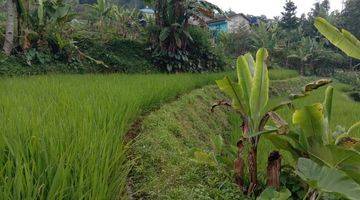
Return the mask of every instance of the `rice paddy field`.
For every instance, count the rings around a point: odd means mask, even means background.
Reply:
[[[226,73],[215,74],[183,74],[169,75],[163,74],[141,75],[124,75],[120,74],[106,75],[56,75],[10,78],[0,78],[0,199],[123,199],[127,197],[127,177],[133,165],[133,160],[128,158],[129,147],[124,141],[124,136],[136,118],[193,89],[214,83],[215,79],[222,78]],[[349,99],[343,91],[349,86],[337,83],[335,87],[333,127],[340,124],[347,128],[352,123],[360,119],[360,104]],[[293,71],[279,70],[272,70],[270,74],[271,79],[276,80],[276,88],[299,86],[299,82],[295,81],[297,73]],[[296,102],[297,106],[323,100],[323,90],[307,98]],[[281,101],[287,97],[283,95],[272,98],[273,102]],[[284,111],[282,115],[290,117],[290,112]],[[278,94],[284,94],[283,90]]]
[[[126,179],[131,164],[126,157],[126,147],[123,141],[125,133],[135,118],[141,114],[156,107],[174,97],[189,90],[211,83],[224,74],[182,74],[180,75],[62,75],[9,78],[0,79],[0,199],[112,199],[121,198],[124,194]]]

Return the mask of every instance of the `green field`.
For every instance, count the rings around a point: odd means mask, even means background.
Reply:
[[[221,78],[225,74],[129,75],[56,75],[10,78],[0,78],[0,165],[4,167],[0,168],[0,199],[113,199],[127,196],[126,192],[127,176],[133,164],[133,160],[128,158],[128,147],[124,142],[124,136],[135,119],[140,115],[159,107],[177,96],[193,89],[209,84],[213,84],[215,79]],[[209,105],[219,92],[205,92],[192,98],[179,106],[188,106],[192,101],[196,102],[200,98],[205,98],[197,108],[188,107],[187,113],[180,112],[183,107],[175,107],[174,112],[178,114],[178,122],[182,121],[182,117],[190,117],[190,124],[186,122],[180,127],[171,127],[171,119],[163,118],[153,119],[159,124],[150,124],[146,126],[154,126],[158,131],[169,130],[176,133],[180,130],[187,130],[189,135],[195,129],[195,135],[189,136],[188,140],[176,141],[183,142],[186,148],[190,145],[200,147],[208,145],[206,140],[198,140],[208,137],[208,133],[220,133],[225,128],[230,132],[232,122],[221,113],[214,120],[200,109],[207,110]],[[360,104],[352,101],[342,92],[346,85],[335,83],[334,113],[338,115],[333,117],[334,125],[339,124],[348,127],[360,114]],[[281,72],[271,70],[270,75],[273,79],[291,78],[287,80],[272,82],[272,92],[282,96],[276,97],[272,101],[280,101],[285,98],[285,93],[312,79],[304,78],[293,78],[295,72]],[[154,145],[154,151],[150,152],[156,157],[161,156],[159,162],[169,153],[169,148],[161,149]],[[315,101],[322,101],[323,92],[319,92],[304,100],[300,100],[297,105]],[[155,142],[163,141],[165,145],[176,145],[154,131]],[[188,182],[184,182],[191,188],[201,179],[187,177]],[[160,178],[152,186],[166,190],[162,185],[168,182]],[[192,176],[196,176],[198,172],[189,170],[192,162],[186,161],[186,167],[181,170],[193,172]],[[219,188],[211,191],[215,196],[227,193]],[[216,187],[215,181],[204,188],[200,188],[202,195],[207,193],[206,187]],[[171,161],[180,167],[176,161],[180,158],[175,157],[173,151]],[[186,188],[178,188],[180,192],[188,192]],[[162,175],[174,173],[175,168]],[[290,112],[284,111],[283,114],[288,117]],[[232,181],[227,181],[228,186],[232,187]],[[160,122],[165,123],[165,127],[159,126]],[[192,127],[191,122],[200,128]],[[189,140],[195,136],[197,140]],[[200,116],[200,120],[193,116]],[[211,98],[205,97],[212,94]],[[237,190],[233,188],[236,194]]]
[[[200,149],[205,152],[212,153],[216,151],[211,139],[214,135],[221,135],[224,139],[226,144],[234,146],[241,132],[239,125],[241,121],[238,115],[226,108],[218,108],[213,114],[209,110],[210,106],[217,100],[225,98],[216,86],[210,86],[192,92],[179,100],[165,106],[150,115],[144,120],[141,135],[132,147],[132,151],[136,158],[137,162],[131,174],[132,179],[134,183],[133,196],[151,199],[247,199],[233,182],[233,161],[235,157],[226,165],[219,163],[214,167],[204,162],[205,164],[194,161],[194,149]],[[360,120],[360,104],[351,100],[343,91],[350,86],[335,82],[331,85],[335,87],[332,122],[333,132],[338,124],[347,128],[355,122]],[[300,91],[302,86],[317,78],[313,77],[298,77],[285,80],[277,80],[270,83],[272,90],[271,105],[286,100],[290,92]],[[276,149],[267,139],[261,138],[258,152],[258,176],[262,183],[266,183],[266,166],[269,153]],[[325,88],[312,93],[309,97],[295,101],[296,108],[317,102],[322,102]],[[283,159],[282,165],[294,165],[294,160],[287,152],[281,151]],[[291,125],[292,110],[285,109],[279,112]],[[292,185],[285,185],[290,189],[294,189]],[[297,180],[289,180],[290,184],[295,182]]]
[[[123,195],[130,162],[127,161],[123,139],[124,134],[130,125],[137,116],[160,105],[171,98],[197,87],[210,83],[224,74],[184,74],[180,75],[69,75],[39,76],[23,78],[5,78],[0,80],[0,166],[5,166],[0,168],[0,199],[64,199],[113,199]]]

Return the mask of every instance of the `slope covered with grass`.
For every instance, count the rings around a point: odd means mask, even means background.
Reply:
[[[155,199],[246,199],[235,185],[233,180],[232,163],[227,164],[219,163],[215,165],[200,163],[194,158],[194,150],[199,149],[210,154],[216,152],[212,139],[215,135],[221,135],[227,144],[227,148],[231,148],[232,142],[241,134],[239,125],[241,121],[237,115],[227,108],[219,108],[213,113],[209,112],[211,105],[217,100],[225,98],[215,86],[209,86],[195,91],[182,97],[177,101],[167,105],[146,117],[143,123],[140,135],[133,146],[132,151],[136,160],[136,165],[132,171],[130,180],[133,184],[131,195],[136,198]],[[350,99],[341,91],[348,86],[334,82],[335,91],[334,96],[333,123],[331,128],[341,125],[348,128],[353,122],[360,120],[360,104]],[[299,91],[300,87],[316,78],[299,77],[287,80],[280,80],[271,82],[272,104],[286,99],[289,93]],[[258,172],[259,178],[263,184],[265,180],[267,158],[270,152],[276,149],[269,141],[264,138],[260,140],[258,152]],[[300,99],[295,102],[297,108],[316,102],[323,102],[324,88],[304,99]],[[282,179],[283,183],[291,190],[299,193],[303,192],[294,175],[291,180]],[[283,159],[283,165],[291,165],[295,162],[288,153],[281,151]],[[291,110],[286,109],[278,112],[291,124]],[[293,196],[294,200],[300,196]]]
[[[164,75],[71,75],[39,76],[23,78],[0,78],[0,199],[113,199],[123,196],[130,163],[127,160],[123,138],[130,125],[137,116],[186,91],[211,83],[224,74],[200,74]]]
[[[211,105],[217,98],[222,97],[219,91],[214,89],[214,86],[209,86],[202,89],[198,89],[182,97],[177,101],[162,107],[161,109],[147,116],[143,122],[141,133],[133,145],[132,151],[136,159],[136,164],[131,174],[130,180],[133,184],[131,195],[136,199],[241,199],[242,195],[237,188],[232,182],[232,178],[222,171],[215,167],[199,164],[193,160],[193,149],[213,150],[210,139],[212,135],[222,135],[231,132],[231,124],[225,110],[220,110],[211,114],[210,109]]]

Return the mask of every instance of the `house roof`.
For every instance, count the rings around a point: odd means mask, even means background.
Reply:
[[[147,6],[145,8],[141,9],[140,8],[140,12],[146,13],[149,14],[154,14],[155,12],[155,11]]]
[[[215,23],[228,20],[232,18],[237,16],[241,16],[246,19],[246,20],[250,22],[250,19],[248,17],[241,13],[237,14],[223,15],[222,15],[218,17],[217,17],[214,19],[207,21],[208,24]]]

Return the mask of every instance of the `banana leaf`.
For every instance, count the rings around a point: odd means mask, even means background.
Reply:
[[[323,105],[319,103],[317,103],[310,106],[306,106],[301,109],[295,111],[293,115],[293,122],[295,125],[299,125],[300,128],[303,134],[306,138],[313,137],[319,142],[322,143],[323,139],[324,134],[325,136],[324,124],[324,120],[323,111],[324,113]]]
[[[313,188],[325,192],[337,193],[351,200],[358,200],[360,192],[360,185],[350,178],[346,173],[336,169],[324,166],[320,166],[316,163],[309,159],[305,158],[299,158],[297,165],[297,174]]]
[[[249,113],[250,105],[250,99],[252,84],[252,78],[250,70],[248,64],[247,58],[244,56],[240,56],[237,60],[237,70],[238,82],[241,87],[242,92],[244,97],[245,102],[244,103],[246,107],[246,112]]]
[[[261,114],[266,106],[268,101],[269,95],[268,97],[269,89],[269,82],[268,71],[267,67],[266,62],[268,55],[268,53],[266,49],[262,48],[257,52],[256,58],[256,62],[253,80],[251,89],[250,104],[251,116],[256,123],[259,119],[260,121]]]
[[[238,110],[244,114],[245,114],[245,107],[243,104],[244,100],[243,95],[241,92],[241,86],[237,83],[233,83],[227,75],[224,79],[218,80],[216,80],[216,82],[220,90],[222,91],[232,99],[232,101],[231,105],[232,105],[234,109]]]
[[[341,31],[321,17],[317,17],[315,21],[315,26],[319,31],[322,35],[323,35],[333,44],[339,48],[346,54],[351,57],[358,59],[360,59],[360,41],[357,39],[349,32],[343,29],[342,31]]]

